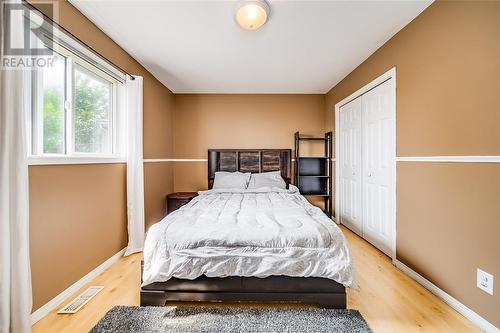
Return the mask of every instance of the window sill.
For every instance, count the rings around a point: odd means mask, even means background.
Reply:
[[[28,159],[28,165],[60,165],[83,164],[109,164],[126,163],[126,158],[122,157],[110,156],[103,157],[105,156],[94,157],[86,156],[70,156],[29,156]]]

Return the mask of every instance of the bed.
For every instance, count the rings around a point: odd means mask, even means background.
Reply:
[[[346,240],[340,230],[320,209],[312,206],[291,183],[291,149],[215,149],[208,152],[208,190],[200,192],[196,198],[151,227],[146,238],[141,283],[141,305],[163,306],[170,302],[223,302],[300,303],[315,304],[325,308],[346,308],[346,288],[354,285],[354,271]],[[269,188],[246,190],[211,189],[217,171],[262,173],[278,170],[287,185],[287,189]]]

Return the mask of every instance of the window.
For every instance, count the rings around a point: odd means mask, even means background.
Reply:
[[[74,151],[80,153],[104,153],[108,154],[112,153],[111,145],[112,143],[112,95],[112,84],[91,72],[76,64],[74,74],[74,126],[75,142]]]
[[[60,55],[58,53],[54,59],[53,68],[44,67],[40,72],[40,81],[41,95],[38,102],[40,113],[40,127],[42,149],[43,153],[60,154],[65,154],[65,102],[67,98],[66,93],[66,59]]]
[[[113,159],[123,161],[121,152],[118,132],[120,128],[116,105],[119,82],[109,75],[62,47],[55,47],[53,66],[39,68],[33,71],[29,79],[31,91],[31,105],[29,119],[29,131],[31,135],[29,151],[32,153],[29,159],[31,164],[49,164],[53,163],[107,162]]]

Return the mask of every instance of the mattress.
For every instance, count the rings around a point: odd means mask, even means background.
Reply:
[[[166,281],[173,277],[183,279],[194,279],[203,275],[210,277],[238,276],[263,278],[270,276],[282,275],[296,277],[318,277],[331,279],[348,287],[354,286],[354,268],[346,239],[337,225],[318,208],[310,204],[292,184],[289,189],[263,188],[248,190],[228,190],[220,189],[199,192],[199,195],[186,205],[170,214],[150,228],[147,234],[144,250],[143,286],[156,282]]]

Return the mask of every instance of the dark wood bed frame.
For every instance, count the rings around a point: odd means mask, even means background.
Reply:
[[[193,280],[172,278],[167,281],[152,283],[141,288],[141,306],[163,306],[170,302],[248,302],[271,303],[299,303],[316,304],[324,308],[346,309],[346,293],[343,285],[329,279],[313,277],[303,277],[271,276],[264,278],[234,276],[217,278],[202,276]],[[280,171],[287,184],[291,183],[291,149],[210,149],[208,153],[208,187],[212,188],[216,171],[234,171],[258,173],[272,171]]]

